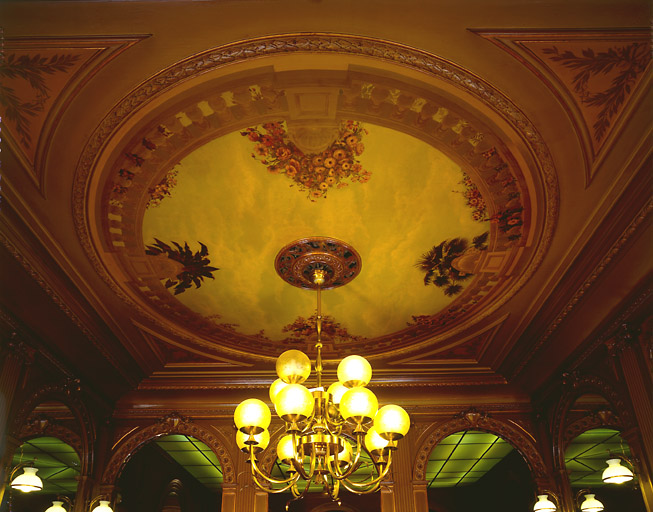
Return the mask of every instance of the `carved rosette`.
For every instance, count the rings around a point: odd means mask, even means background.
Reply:
[[[223,480],[225,484],[231,484],[235,482],[234,464],[229,453],[225,448],[227,441],[221,434],[217,434],[195,423],[189,418],[182,416],[177,413],[171,413],[159,419],[151,425],[136,430],[126,436],[112,453],[101,480],[102,485],[115,486],[119,477],[127,463],[135,453],[147,443],[159,437],[170,434],[179,434],[193,436],[207,445],[217,455],[223,474]]]
[[[321,288],[329,289],[345,285],[355,278],[361,271],[362,263],[359,254],[349,245],[337,239],[322,237],[310,237],[295,241],[283,248],[277,255],[275,261],[275,268],[280,277],[285,281],[294,286],[305,288],[316,289],[317,285],[313,281],[313,271],[318,270],[325,271],[325,281]]]

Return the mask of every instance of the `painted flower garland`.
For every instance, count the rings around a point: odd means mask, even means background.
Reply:
[[[364,170],[357,157],[363,153],[364,147],[362,136],[368,132],[358,122],[346,121],[342,126],[338,139],[325,150],[318,154],[305,154],[290,141],[283,123],[279,122],[265,123],[262,128],[250,127],[240,133],[256,144],[252,156],[265,165],[271,174],[284,174],[302,191],[308,191],[308,198],[314,201],[321,198],[326,198],[327,192],[331,187],[342,188],[349,185],[345,181],[364,183],[370,180],[371,172]]]

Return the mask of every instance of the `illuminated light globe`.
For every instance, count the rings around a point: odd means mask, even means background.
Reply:
[[[290,422],[296,422],[301,421],[307,418],[312,414],[314,406],[314,398],[310,391],[304,386],[300,384],[289,384],[280,390],[276,397],[275,405],[275,409],[278,416],[285,421]]]
[[[23,473],[14,479],[10,484],[12,488],[26,493],[28,492],[43,490],[43,484],[40,478],[36,475],[38,468],[28,466],[23,468]]]
[[[262,432],[253,436],[254,440],[254,444],[247,444],[250,437],[249,434],[239,431],[236,434],[236,442],[239,449],[245,453],[249,453],[249,447],[252,446],[254,447],[253,451],[256,453],[264,450],[268,446],[270,439],[270,435],[268,430],[263,430]]]
[[[295,451],[293,445],[293,436],[289,434],[282,437],[279,441],[277,445],[277,457],[283,462],[290,465],[290,461],[294,458]]]
[[[284,352],[279,356],[276,362],[276,371],[281,380],[289,384],[300,384],[306,380],[310,374],[311,370],[311,362],[307,355],[298,350],[293,349]]]
[[[113,512],[112,508],[109,505],[110,502],[107,500],[100,500],[99,505],[92,510],[92,512]]]
[[[351,423],[363,424],[367,423],[373,419],[378,409],[378,401],[373,392],[366,388],[362,387],[355,387],[347,391],[342,397],[340,403],[340,412],[343,418]]]
[[[371,379],[372,373],[372,369],[370,363],[363,357],[355,355],[351,355],[344,358],[339,364],[337,370],[338,379],[346,387],[350,388],[366,386]]]
[[[53,501],[51,506],[47,509],[46,508],[45,512],[66,512],[65,508],[62,506],[64,502],[60,501]]]
[[[631,481],[634,477],[633,472],[628,467],[621,465],[621,460],[617,458],[607,460],[608,467],[603,470],[602,477],[602,481],[606,483],[615,484],[619,484]]]
[[[382,454],[384,450],[389,443],[389,441],[381,437],[373,425],[367,432],[364,439],[364,443],[366,448],[369,452],[373,454],[378,455]]]
[[[271,385],[269,391],[269,395],[272,402],[273,403],[275,403],[275,400],[277,395],[282,388],[288,385],[288,384],[281,379],[279,378],[274,381]]]
[[[247,434],[258,434],[269,427],[271,420],[271,414],[270,410],[266,404],[260,400],[256,399],[246,399],[238,405],[234,413],[234,421],[238,430]]]
[[[535,504],[533,508],[533,512],[553,512],[557,511],[556,505],[548,499],[548,495],[544,494],[545,495],[538,495],[538,500]]]
[[[392,441],[400,439],[406,435],[410,427],[410,419],[408,414],[402,407],[395,405],[387,405],[379,409],[374,419],[374,426],[379,435],[383,438]]]
[[[581,504],[580,508],[581,512],[600,512],[604,510],[604,506],[601,502],[596,499],[594,494],[585,494],[585,501]]]
[[[349,464],[352,460],[353,456],[353,452],[352,447],[347,441],[344,441],[343,449],[339,451],[338,456],[338,461],[339,465],[343,466]],[[335,461],[335,455],[331,455],[329,458],[332,465]]]
[[[331,395],[334,404],[339,405],[343,394],[349,389],[340,382],[337,381],[330,385],[327,391]]]

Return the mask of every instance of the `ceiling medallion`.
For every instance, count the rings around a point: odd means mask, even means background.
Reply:
[[[322,289],[330,289],[345,285],[351,281],[360,273],[362,266],[360,256],[355,249],[346,243],[334,238],[322,237],[310,237],[297,240],[282,249],[277,255],[275,261],[275,268],[280,277],[286,282],[294,286],[307,289],[317,289],[318,285],[314,281],[314,271],[319,270],[324,271],[324,283],[318,286]]]
[[[260,469],[256,454],[266,449],[270,440],[271,413],[267,404],[259,399],[245,399],[234,411],[234,422],[237,429],[236,440],[239,449],[247,453],[253,479],[258,488],[269,493],[292,492],[293,498],[285,505],[288,511],[290,502],[303,498],[313,485],[321,487],[324,494],[340,505],[339,492],[341,486],[355,494],[368,494],[379,490],[381,482],[389,472],[398,440],[406,435],[410,427],[410,418],[404,409],[396,405],[379,406],[377,397],[366,387],[372,376],[371,364],[364,358],[355,354],[346,357],[339,363],[337,371],[338,379],[326,388],[322,381],[322,333],[321,288],[341,286],[352,280],[360,270],[360,257],[350,246],[338,240],[320,237],[297,240],[281,250],[276,259],[275,266],[283,280],[298,287],[315,289],[317,293],[315,384],[311,389],[303,385],[311,373],[311,360],[300,350],[287,350],[280,355],[276,363],[278,379],[271,384],[269,394],[277,415],[285,422],[285,435],[279,440],[276,451],[281,463],[287,466],[288,478],[276,479]],[[365,480],[351,479],[367,459],[377,474]],[[303,488],[298,485],[300,480],[304,481]]]

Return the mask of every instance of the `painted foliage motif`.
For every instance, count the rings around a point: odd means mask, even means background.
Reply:
[[[590,48],[583,49],[579,55],[572,50],[560,50],[555,46],[541,50],[551,61],[560,63],[567,68],[576,72],[572,79],[573,87],[582,104],[597,110],[596,119],[593,124],[594,137],[597,142],[604,138],[613,119],[623,105],[626,97],[630,94],[651,60],[650,51],[650,42],[637,42],[622,46],[617,46],[596,52]],[[605,83],[606,79],[610,79],[610,83]]]
[[[319,154],[304,154],[289,138],[284,123],[280,122],[264,123],[261,128],[251,126],[240,133],[256,144],[252,156],[266,166],[271,174],[284,174],[301,191],[307,192],[307,197],[313,201],[322,198],[326,198],[328,190],[333,187],[340,188],[348,186],[347,181],[365,183],[371,178],[371,172],[364,170],[358,158],[365,151],[362,138],[367,132],[359,122],[345,121],[342,126],[337,140]]]
[[[172,241],[173,247],[155,238],[155,243],[147,246],[145,253],[151,256],[156,256],[165,255],[168,259],[180,264],[179,268],[171,272],[172,275],[166,279],[165,287],[168,288],[174,287],[174,294],[177,295],[184,292],[194,284],[196,288],[199,288],[204,278],[214,279],[213,272],[219,270],[217,267],[212,267],[208,258],[208,248],[200,242],[200,250],[193,252],[186,241],[183,247],[176,242]]]
[[[0,60],[0,103],[8,120],[12,121],[17,134],[25,147],[30,147],[32,143],[32,136],[30,128],[32,119],[42,112],[46,103],[50,98],[51,91],[46,81],[46,75],[69,72],[79,61],[81,55],[75,54],[55,54],[47,57],[40,54],[30,55],[9,54],[7,58]],[[30,89],[24,87],[25,82]],[[20,92],[15,89],[20,86]]]

